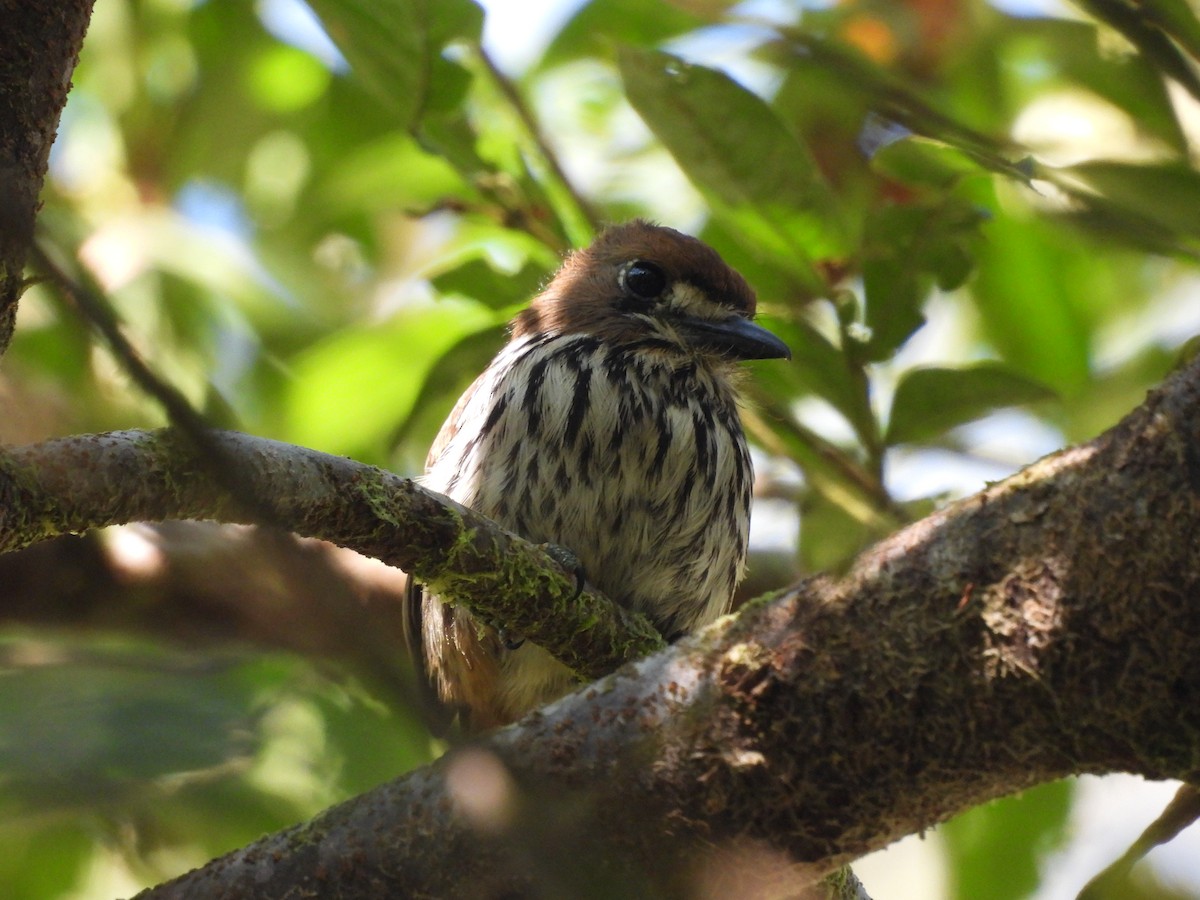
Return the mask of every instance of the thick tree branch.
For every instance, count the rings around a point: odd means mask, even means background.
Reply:
[[[419,772],[328,811],[306,825],[272,836],[148,894],[153,897],[282,896],[301,890],[344,896],[484,896],[549,888],[575,869],[592,879],[626,867],[670,895],[723,860],[740,859],[764,880],[764,892],[809,881],[842,863],[984,800],[1072,773],[1122,771],[1194,781],[1200,758],[1200,604],[1200,367],[1197,360],[1118,426],[1089,444],[1061,452],[873,547],[840,582],[821,578],[727,619]]]
[[[550,650],[584,678],[593,679],[663,646],[662,639],[644,617],[621,608],[588,587],[577,595],[576,574],[566,571],[544,550],[504,530],[470,510],[405,478],[346,459],[233,432],[209,432],[205,442],[217,447],[222,463],[239,466],[239,480],[254,486],[255,502],[248,505],[226,491],[191,439],[168,430],[76,436],[0,453],[0,552],[19,548],[55,535],[126,522],[206,517],[229,522],[260,521],[333,542],[407,570],[491,622],[514,630]]]
[[[23,270],[32,239],[39,196],[59,118],[70,87],[70,80],[90,17],[94,0],[0,0],[0,19],[5,23],[4,38],[0,43],[0,355],[7,348],[13,329],[18,301],[24,289]]]

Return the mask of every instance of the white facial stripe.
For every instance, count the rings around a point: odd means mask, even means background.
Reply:
[[[680,281],[675,283],[665,297],[666,305],[674,311],[699,318],[717,321],[729,318],[729,310],[723,308],[710,299],[702,290],[686,282]]]

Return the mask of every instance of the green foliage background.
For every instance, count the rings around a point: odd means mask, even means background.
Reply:
[[[754,557],[761,589],[801,572],[840,569],[865,545],[933,507],[945,494],[899,482],[895,472],[962,471],[960,490],[1030,460],[1020,454],[1089,438],[1124,414],[1170,369],[1199,325],[1195,261],[1200,248],[1200,178],[1195,167],[1200,25],[1184,0],[1094,0],[1047,17],[1016,18],[978,0],[788,4],[598,0],[582,3],[526,71],[504,73],[480,46],[484,12],[470,0],[312,0],[310,5],[342,56],[321,55],[278,21],[287,4],[173,0],[100,0],[56,144],[40,225],[44,243],[97,278],[150,363],[218,423],[415,473],[448,407],[504,339],[503,326],[572,247],[586,242],[602,223],[642,215],[701,234],[758,287],[762,318],[794,348],[794,362],[753,364],[748,428],[759,450],[775,552]],[[103,896],[159,880],[429,759],[435,750],[407,713],[338,667],[250,645],[186,650],[166,638],[24,625],[5,628],[0,655],[0,894],[7,897]],[[7,440],[162,424],[162,411],[137,392],[56,291],[41,284],[27,294],[5,370]],[[1019,898],[1037,888],[1041,854],[1064,839],[1071,789],[1057,784],[974,811],[942,831],[953,897]],[[520,3],[494,3],[490,16],[521,17]],[[1138,896],[1172,896],[1143,877]],[[1003,431],[1016,434],[1018,450],[991,443]]]

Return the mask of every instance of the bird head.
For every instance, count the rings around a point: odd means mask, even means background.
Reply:
[[[701,241],[673,229],[637,220],[605,230],[589,247],[572,253],[544,290],[514,322],[514,338],[536,333],[590,334],[613,344],[651,341],[689,353],[722,360],[790,358],[790,350],[778,337],[752,321],[757,297],[742,276],[727,265],[713,249]]]

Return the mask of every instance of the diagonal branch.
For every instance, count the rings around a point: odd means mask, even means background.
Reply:
[[[1061,452],[900,532],[872,549],[839,581],[819,579],[760,603],[418,772],[329,810],[308,824],[266,838],[146,895],[156,897],[327,895],[469,897],[550,891],[574,870],[591,879],[627,869],[653,889],[671,896],[728,863],[762,880],[764,896],[809,883],[836,866],[987,799],[1072,773],[1122,771],[1195,780],[1200,752],[1200,526],[1200,359],[1172,378],[1121,424],[1088,444]]]
[[[465,507],[397,475],[350,460],[235,432],[210,432],[207,440],[220,451],[222,461],[239,467],[241,479],[254,486],[254,506],[234,500],[188,437],[166,430],[76,436],[0,452],[0,551],[14,550],[55,535],[128,522],[205,517],[230,522],[262,521],[347,547],[408,571],[489,622],[508,627],[544,647],[588,680],[662,647],[663,640],[643,616],[626,611],[588,587],[577,595],[576,577],[541,548],[510,533]]]

